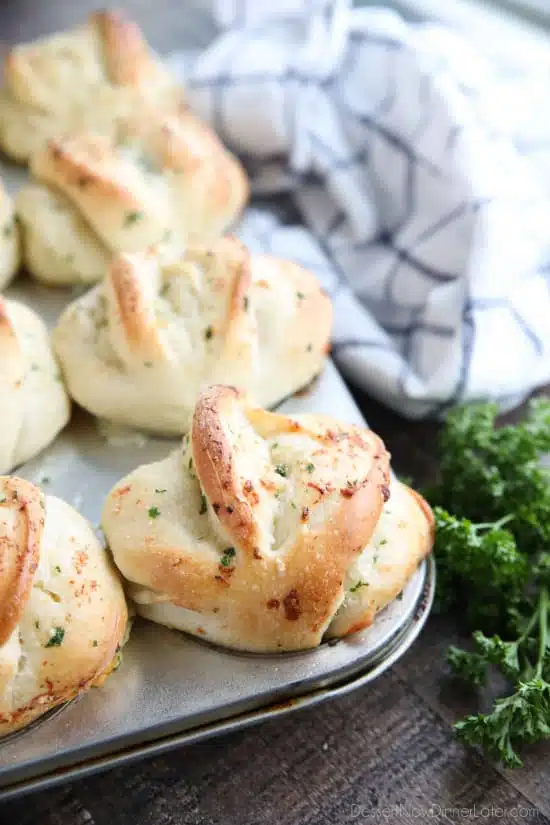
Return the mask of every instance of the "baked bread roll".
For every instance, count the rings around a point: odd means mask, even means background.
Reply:
[[[237,385],[263,406],[272,406],[311,381],[322,368],[330,336],[331,306],[312,273],[296,265],[265,256],[251,257],[244,245],[228,236],[209,248],[193,248],[179,262],[163,267],[156,252],[120,256],[109,266],[105,280],[77,300],[64,311],[53,334],[53,344],[63,370],[70,396],[92,413],[120,424],[163,434],[182,434],[188,427],[198,395],[203,387],[222,381]]]
[[[116,11],[102,11],[91,15],[85,24],[71,30],[13,47],[4,60],[4,86],[0,95],[0,144],[3,150],[17,161],[26,162],[32,153],[43,146],[46,140],[76,130],[91,130],[110,135],[118,118],[138,109],[145,104],[153,104],[160,111],[172,111],[182,101],[182,91],[172,76],[150,50],[138,26]]]
[[[30,309],[23,304],[0,297],[0,397],[2,405],[2,424],[0,428],[0,473],[6,473],[34,456],[51,442],[68,421],[70,413],[70,402],[64,387],[60,370],[51,349],[47,328],[41,319]]]
[[[18,225],[15,219],[14,210],[12,201],[1,182],[0,183],[0,289],[3,289],[11,280],[19,268],[20,262],[20,246]]]
[[[87,521],[65,502],[53,496],[46,496],[34,485],[17,477],[0,477],[0,736],[14,732],[58,705],[72,698],[98,681],[115,666],[118,648],[125,636],[128,616],[122,587],[108,556]]]
[[[370,625],[378,612],[400,593],[407,581],[432,546],[433,518],[427,503],[403,484],[390,480],[389,457],[381,440],[371,431],[315,415],[283,416],[250,406],[233,387],[213,386],[201,394],[195,409],[190,437],[163,461],[140,467],[117,484],[106,499],[102,519],[103,529],[116,564],[129,583],[128,591],[139,613],[149,619],[229,647],[260,652],[296,650],[315,647],[326,637],[343,636]]]
[[[143,110],[119,123],[116,142],[98,134],[84,134],[70,138],[51,140],[45,148],[32,156],[31,170],[37,181],[22,188],[17,200],[17,210],[23,227],[25,263],[29,271],[41,280],[53,284],[80,282],[90,283],[100,279],[111,256],[116,253],[140,251],[152,244],[162,244],[165,259],[175,259],[190,244],[204,244],[219,237],[237,218],[244,206],[248,193],[247,179],[239,163],[222,145],[214,134],[187,110],[183,109],[176,116]]]

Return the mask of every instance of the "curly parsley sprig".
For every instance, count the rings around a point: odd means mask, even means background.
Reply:
[[[550,737],[550,597],[550,474],[540,462],[541,455],[550,451],[550,402],[545,399],[532,402],[526,419],[520,424],[496,428],[496,406],[488,404],[457,408],[449,414],[441,435],[440,483],[428,494],[434,506],[436,525],[435,553],[438,567],[438,589],[436,607],[440,612],[453,613],[473,634],[473,651],[451,647],[446,657],[455,676],[478,688],[486,684],[490,670],[496,668],[511,684],[511,694],[496,700],[490,713],[470,716],[455,725],[459,738],[466,743],[483,747],[490,756],[513,768],[522,765],[517,747]]]
[[[485,665],[496,664],[508,677],[517,679],[513,694],[496,700],[492,713],[472,715],[455,725],[460,740],[468,744],[481,746],[494,758],[502,761],[507,767],[518,767],[523,764],[516,751],[518,745],[533,743],[542,739],[550,738],[550,684],[543,675],[549,662],[550,641],[548,634],[548,619],[549,607],[548,592],[544,586],[540,592],[537,606],[528,627],[515,642],[504,642],[498,637],[476,639],[481,651],[475,654]],[[535,626],[538,637],[536,660],[531,659],[528,642],[532,631]],[[469,675],[460,666],[458,672],[464,677]]]

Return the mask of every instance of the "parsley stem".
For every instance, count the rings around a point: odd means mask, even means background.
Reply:
[[[542,674],[543,662],[548,640],[548,593],[546,587],[542,587],[540,592],[539,605],[539,638],[538,659],[535,674],[536,679],[541,678]]]
[[[522,634],[518,638],[517,642],[518,648],[524,640],[528,637],[532,630],[535,624],[539,618],[540,604],[539,601],[539,605],[532,615]]]
[[[486,529],[499,530],[503,526],[514,518],[514,514],[508,514],[498,520],[494,522],[480,523],[475,524],[474,527],[475,530]]]

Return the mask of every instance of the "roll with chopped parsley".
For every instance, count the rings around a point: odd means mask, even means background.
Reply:
[[[102,525],[115,562],[128,582],[128,590],[141,616],[229,647],[256,652],[279,652],[313,648],[329,637],[343,637],[371,625],[380,610],[398,596],[422,559],[432,550],[433,517],[427,502],[403,484],[390,480],[389,456],[380,438],[371,431],[317,415],[285,416],[254,407],[235,388],[217,385],[202,393],[196,405],[190,434],[180,448],[158,463],[141,466],[118,483],[105,502]]]

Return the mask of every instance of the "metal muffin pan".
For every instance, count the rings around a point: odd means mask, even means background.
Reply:
[[[313,651],[269,655],[247,654],[219,648],[179,632],[137,619],[119,669],[108,678],[103,688],[94,689],[22,731],[0,741],[0,799],[49,786],[137,758],[236,729],[329,699],[372,681],[406,651],[417,636],[428,615],[434,591],[434,564],[430,559],[419,567],[400,597],[379,614],[371,628],[335,643],[325,643]],[[47,493],[55,494],[77,507],[94,525],[98,525],[104,499],[113,484],[138,465],[161,459],[178,444],[178,440],[147,437],[104,427],[76,406],[70,424],[40,456],[17,469],[16,473],[41,485]],[[365,423],[341,376],[329,359],[321,376],[306,390],[285,401],[278,409],[292,413],[315,411],[361,426]],[[50,326],[79,290],[46,288],[21,275],[6,291],[6,297],[19,299],[37,311]],[[12,191],[25,177],[4,165],[3,175]]]

